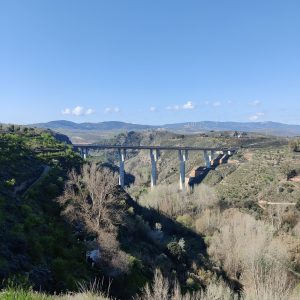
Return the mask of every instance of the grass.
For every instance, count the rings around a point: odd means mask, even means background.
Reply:
[[[108,298],[99,293],[89,292],[88,291],[77,293],[73,293],[62,295],[48,295],[44,293],[32,291],[33,290],[20,289],[10,288],[0,292],[0,299],[3,300],[108,300]]]

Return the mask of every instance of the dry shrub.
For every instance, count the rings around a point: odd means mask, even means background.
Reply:
[[[207,185],[203,184],[198,184],[200,185],[195,185],[193,191],[189,196],[191,202],[196,204],[197,208],[201,211],[207,208],[212,208],[217,206],[218,205],[218,201],[217,196],[214,189],[211,187]]]
[[[272,230],[268,228],[261,222],[259,222],[249,215],[241,213],[234,209],[230,209],[223,214],[219,229],[214,235],[212,239],[209,251],[213,258],[220,263],[231,276],[236,277],[236,274],[242,273],[246,269],[250,259],[254,260],[261,255],[272,238]]]
[[[285,216],[287,208],[287,206],[283,205],[270,205],[267,209],[267,211],[273,227],[277,230],[281,229],[283,225],[285,220]]]
[[[212,235],[215,231],[217,229],[220,227],[221,217],[221,213],[219,208],[214,208],[216,209],[205,209],[196,220],[195,225],[196,230],[201,233],[207,235]]]
[[[160,271],[156,269],[153,280],[152,285],[147,284],[143,290],[141,296],[136,297],[137,300],[214,300],[212,299],[221,300],[231,300],[236,299],[228,287],[224,283],[220,281],[212,282],[206,287],[205,291],[201,291],[190,294],[191,293],[182,294],[180,287],[177,281],[171,283],[168,279],[164,278]]]
[[[289,278],[288,274],[281,264],[275,261],[266,261],[262,260],[260,261],[256,261],[252,267],[251,272],[249,275],[251,278],[251,284],[245,285],[245,300],[259,299],[266,300],[292,300],[292,283]]]
[[[69,174],[69,178],[62,196],[58,198],[58,202],[63,206],[63,213],[68,219],[76,224],[83,224],[86,230],[93,233],[97,236],[98,246],[101,251],[101,263],[105,265],[111,276],[120,272],[127,272],[128,266],[125,253],[120,250],[117,238],[117,229],[119,224],[122,224],[124,213],[118,202],[117,195],[117,175],[109,169],[104,167],[100,167],[93,163],[84,165],[79,175],[73,169]]]
[[[243,283],[246,296],[245,299],[289,299],[291,292],[291,282],[288,273],[288,263],[290,259],[286,246],[279,237],[274,238],[273,234],[275,230],[261,221],[258,221],[248,214],[242,213],[235,209],[229,209],[223,213],[218,231],[216,231],[212,239],[208,250],[213,259],[222,266],[229,275],[236,278]]]
[[[104,289],[103,284],[103,279],[101,283],[101,281],[95,279],[95,280],[87,284],[85,283],[79,283],[78,285],[79,289],[79,293],[69,293],[63,296],[55,298],[57,300],[110,300],[109,295],[111,282],[110,281],[107,289],[106,287],[106,292],[99,292]]]
[[[200,293],[200,298],[194,298],[192,299],[211,300],[233,300],[238,299],[238,296],[233,295],[230,289],[222,282],[216,281],[218,282],[213,282],[209,284],[204,292]]]
[[[184,195],[178,191],[178,186],[174,184],[168,185],[159,185],[152,189],[146,194],[142,195],[140,199],[141,204],[147,207],[152,207],[165,213],[171,216],[176,216],[180,212],[181,212],[184,207],[183,202],[185,199]]]
[[[137,299],[144,300],[168,300],[169,298],[169,290],[170,288],[169,281],[163,277],[162,273],[158,270],[156,270],[154,276],[153,282],[151,287],[148,283],[145,287],[142,294],[142,297]]]
[[[217,198],[214,190],[210,187],[203,184],[195,187],[193,191],[178,191],[178,184],[162,184],[164,185],[159,185],[152,189],[146,194],[143,195],[140,199],[141,204],[147,207],[152,207],[161,211],[173,217],[176,217],[180,215],[188,214],[192,215],[199,214],[203,210],[207,208],[215,206],[217,203]]]

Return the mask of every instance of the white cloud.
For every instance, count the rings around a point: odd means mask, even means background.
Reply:
[[[84,108],[80,106],[76,106],[72,111],[72,114],[76,116],[81,116],[85,114],[85,112]]]
[[[192,101],[188,101],[182,105],[167,106],[166,109],[169,110],[177,111],[182,110],[191,110],[195,109],[196,106],[195,105]]]
[[[190,101],[186,102],[182,107],[184,109],[192,110],[195,109],[195,105]]]
[[[257,112],[257,113],[253,115],[248,118],[250,121],[257,121],[259,118],[264,116],[265,114],[262,112]]]
[[[84,107],[80,106],[76,106],[76,107],[72,109],[68,108],[63,109],[61,113],[64,115],[71,115],[78,116],[89,115],[95,112],[94,110],[90,108],[86,109]]]
[[[72,109],[66,108],[64,110],[63,109],[61,113],[64,115],[67,115],[71,114],[72,111],[70,110]]]
[[[106,113],[119,113],[120,112],[120,108],[118,107],[106,107],[104,111]]]
[[[157,109],[155,106],[152,106],[149,108],[150,112],[154,112],[158,110]]]

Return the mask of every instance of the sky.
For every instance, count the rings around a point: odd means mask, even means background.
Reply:
[[[300,0],[294,0],[98,0],[0,0],[0,122],[26,124],[64,119],[79,122],[99,122],[113,120],[144,124],[160,124],[208,120],[217,121],[274,121],[300,125]]]

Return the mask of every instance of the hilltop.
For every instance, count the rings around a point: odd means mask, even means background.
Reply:
[[[200,133],[206,133],[212,131],[231,131],[250,132],[268,135],[287,136],[295,136],[300,135],[300,125],[290,125],[281,123],[271,122],[217,122],[209,121],[191,122],[159,125],[155,126],[151,125],[144,125],[121,122],[116,121],[93,123],[76,123],[63,120],[58,121],[53,121],[46,123],[31,124],[30,127],[44,128],[48,128],[67,135],[73,142],[78,143],[95,142],[101,138],[107,138],[117,133],[130,131],[167,130],[172,132],[185,134]]]

